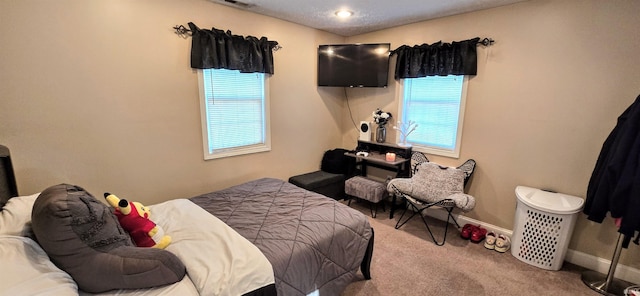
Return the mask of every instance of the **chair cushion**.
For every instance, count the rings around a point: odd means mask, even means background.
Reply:
[[[392,179],[388,184],[387,189],[392,195],[394,192],[394,188],[398,190],[403,194],[411,196],[415,199],[427,202],[435,202],[446,198],[453,199],[457,207],[465,211],[473,209],[475,205],[475,199],[471,196],[463,193],[464,187],[465,174],[462,170],[455,168],[441,166],[432,162],[426,162],[419,165],[415,175],[411,178],[400,178]]]

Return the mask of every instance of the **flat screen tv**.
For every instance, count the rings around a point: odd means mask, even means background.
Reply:
[[[318,49],[318,86],[341,87],[387,87],[389,70],[389,59],[390,43],[381,43],[379,44],[348,44],[320,45]]]

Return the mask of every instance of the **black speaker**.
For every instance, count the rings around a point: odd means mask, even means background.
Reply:
[[[7,147],[0,145],[0,208],[4,206],[8,199],[12,197],[18,196],[17,187],[13,169],[9,151]]]

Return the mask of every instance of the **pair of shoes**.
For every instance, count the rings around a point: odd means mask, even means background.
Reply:
[[[510,239],[509,237],[501,234],[499,234],[495,242],[495,251],[502,253],[503,253],[510,249],[510,243],[511,245]]]
[[[487,230],[483,228],[479,225],[465,224],[462,229],[461,232],[461,237],[464,239],[468,239],[475,243],[477,243],[481,242],[485,238],[487,231]]]
[[[479,226],[472,232],[470,241],[474,243],[479,243],[483,241],[485,239],[487,232],[487,230],[486,229]]]
[[[491,231],[492,232],[487,233],[486,238],[484,245],[484,247],[490,250],[494,250],[497,237],[495,232]]]
[[[486,241],[485,239],[484,247],[488,249],[497,251],[498,252],[503,253],[510,249],[510,245],[511,243],[509,237],[501,234],[500,235],[496,235],[496,233],[492,231],[486,235]]]
[[[461,232],[461,237],[466,240],[471,238],[472,234],[475,229],[479,227],[480,226],[476,226],[469,224],[465,224],[462,229]]]
[[[639,296],[640,294],[640,286],[636,285],[632,285],[624,289],[623,293],[627,296]]]

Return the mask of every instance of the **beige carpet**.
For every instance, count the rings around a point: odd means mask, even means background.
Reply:
[[[486,249],[480,244],[475,244],[460,237],[460,230],[450,225],[445,245],[437,247],[431,239],[423,223],[417,216],[397,231],[394,227],[399,215],[397,211],[393,220],[389,219],[389,212],[378,212],[377,218],[371,218],[368,206],[365,202],[352,202],[351,207],[359,210],[368,216],[375,233],[375,238],[370,280],[365,280],[359,271],[357,279],[346,288],[342,296],[363,295],[549,295],[601,295],[585,285],[581,279],[582,268],[565,262],[562,269],[558,271],[549,271],[527,264],[512,256],[510,252],[502,253]],[[437,239],[441,241],[445,223],[434,218],[426,217]]]

